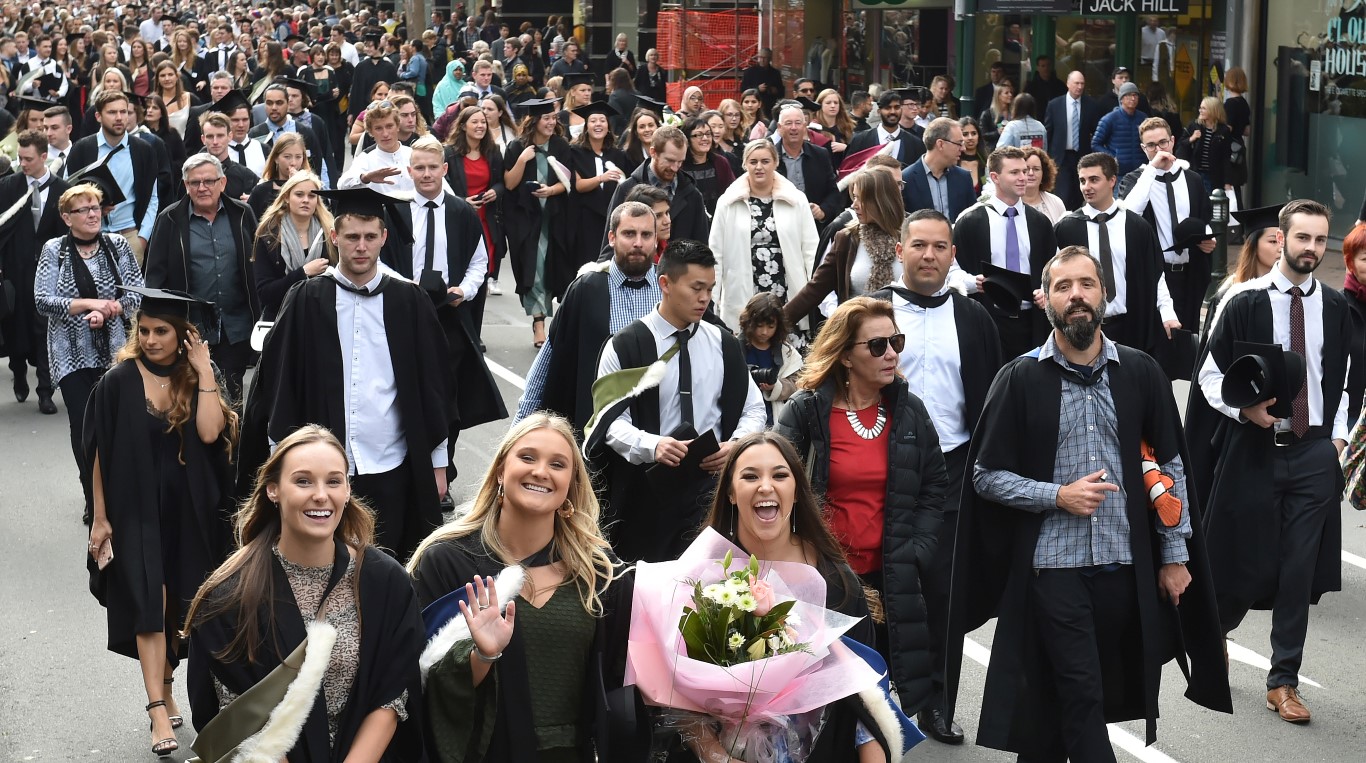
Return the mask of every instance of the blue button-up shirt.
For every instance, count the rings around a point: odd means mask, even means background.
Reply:
[[[119,145],[125,147],[108,160],[108,168],[127,198],[109,213],[103,230],[115,232],[137,227],[139,236],[149,240],[158,212],[159,204],[155,182],[152,184],[147,206],[140,225],[135,218],[135,208],[136,198],[133,165],[131,155],[130,135],[125,133],[119,141],[111,144],[102,129],[98,134],[102,137],[97,144],[97,158],[102,161]]]
[[[1114,342],[1102,337],[1104,348],[1094,365],[1082,371],[1071,365],[1059,351],[1054,335],[1050,334],[1039,354],[1038,362],[1055,362],[1063,368],[1057,450],[1052,482],[1041,482],[1004,470],[988,469],[979,464],[974,467],[974,485],[980,496],[1004,505],[1046,515],[1039,532],[1033,560],[1034,568],[1073,568],[1112,564],[1132,564],[1132,549],[1126,509],[1128,498],[1124,489],[1123,457],[1120,451],[1117,415],[1105,366],[1120,363]],[[1161,541],[1162,563],[1175,563],[1189,560],[1185,541],[1191,534],[1184,469],[1179,455],[1160,467],[1175,482],[1172,493],[1182,501],[1182,515],[1177,527],[1165,527],[1154,510],[1151,514]],[[1056,506],[1060,488],[1101,469],[1107,470],[1106,481],[1119,486],[1119,491],[1107,492],[1097,511],[1089,517],[1074,515]],[[1147,495],[1136,498],[1147,502]]]

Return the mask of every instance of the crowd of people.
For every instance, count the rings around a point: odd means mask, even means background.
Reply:
[[[1248,120],[1241,71],[1229,71],[1230,101],[1207,97],[1185,129],[1161,91],[1143,93],[1117,68],[1109,104],[1088,95],[1081,71],[1058,80],[1045,56],[1023,90],[994,68],[963,118],[946,76],[920,87],[849,93],[803,77],[788,86],[765,49],[745,71],[741,91],[712,105],[696,86],[668,105],[657,51],[636,57],[622,34],[605,61],[589,62],[565,20],[513,29],[491,9],[417,27],[397,13],[318,6],[196,11],[156,4],[3,10],[0,55],[14,170],[0,180],[5,347],[20,403],[33,366],[40,413],[55,415],[60,391],[85,504],[91,589],[108,613],[108,649],[140,662],[155,755],[171,754],[188,719],[202,759],[533,761],[596,759],[742,760],[714,733],[679,733],[632,693],[627,666],[635,563],[676,560],[706,527],[766,563],[807,564],[827,581],[826,607],[862,619],[850,636],[881,656],[896,704],[938,743],[961,744],[957,700],[964,634],[997,619],[977,742],[1036,761],[1114,760],[1105,723],[1144,718],[1154,741],[1162,664],[1181,658],[1194,703],[1232,713],[1225,640],[1252,607],[1273,610],[1266,706],[1294,724],[1311,718],[1297,689],[1312,602],[1338,588],[1340,455],[1352,435],[1366,385],[1366,227],[1347,238],[1345,295],[1313,278],[1327,247],[1330,210],[1312,199],[1237,212],[1246,243],[1212,302],[1211,189],[1238,190]],[[506,256],[537,355],[511,416],[483,360],[482,319]],[[878,712],[830,703],[828,735],[810,760],[899,761],[904,752]],[[454,506],[455,445],[463,430],[511,419],[470,504]],[[180,661],[188,661],[188,715],[171,692]],[[1193,381],[1183,423],[1170,380]]]

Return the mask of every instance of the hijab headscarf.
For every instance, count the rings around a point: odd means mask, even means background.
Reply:
[[[463,61],[457,59],[447,63],[445,75],[438,84],[433,95],[433,112],[440,115],[457,99],[458,95],[465,84]]]

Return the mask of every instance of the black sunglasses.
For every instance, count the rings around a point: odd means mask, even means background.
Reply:
[[[888,337],[879,337],[861,342],[856,342],[850,346],[867,345],[870,355],[874,357],[880,357],[885,354],[889,344],[896,353],[900,354],[903,350],[905,346],[905,335],[901,332]]]

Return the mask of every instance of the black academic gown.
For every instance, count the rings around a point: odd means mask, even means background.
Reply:
[[[303,424],[320,424],[339,436],[346,434],[344,379],[337,325],[336,292],[340,287],[333,276],[306,279],[289,290],[263,348],[244,411],[237,482],[244,496],[251,490],[257,470],[269,454],[269,441],[279,442]],[[428,297],[416,285],[386,276],[382,277],[384,328],[390,349],[402,427],[408,454],[407,466],[418,503],[410,507],[403,547],[410,550],[442,521],[430,459],[431,452],[448,436],[454,401],[446,341]]]
[[[645,759],[648,749],[648,725],[636,722],[637,713],[645,712],[633,687],[623,687],[627,639],[630,627],[634,572],[618,569],[617,578],[600,592],[604,612],[596,621],[595,634],[584,685],[580,719],[584,739],[592,738],[593,744],[583,744],[583,763],[633,763]],[[470,706],[453,707],[436,692],[430,694],[426,720],[431,760],[449,760],[441,734],[442,719],[451,714],[476,715],[471,722],[476,728],[493,723],[492,739],[484,755],[465,759],[471,762],[537,763],[535,731],[532,726],[530,678],[527,671],[525,645],[520,628],[516,629],[497,666],[497,697],[487,697],[482,690],[493,685],[489,680],[476,689],[476,696],[486,700]],[[471,535],[434,544],[423,553],[413,572],[413,584],[422,608],[481,576],[496,576],[507,566],[489,551],[479,536]],[[561,588],[555,595],[579,596],[573,585]],[[495,719],[486,718],[492,702]]]
[[[192,524],[197,532],[180,534],[181,541],[194,536],[196,543],[180,543],[176,549],[163,548],[160,485],[155,478],[154,451],[162,445],[153,441],[142,378],[135,359],[115,365],[94,388],[85,416],[84,451],[90,464],[98,455],[108,518],[113,532],[114,560],[101,576],[104,584],[102,601],[109,613],[108,650],[137,659],[136,633],[159,633],[176,626],[202,580],[225,558],[230,536],[230,519],[233,507],[226,435],[213,444],[204,444],[193,428],[200,395],[191,400],[190,418],[182,427],[181,449],[189,495],[179,504],[181,524]],[[165,561],[172,552],[176,555],[180,580],[168,579],[164,572]],[[167,586],[166,595],[175,623],[165,623],[162,606],[163,585]],[[179,656],[168,650],[168,659],[175,665]],[[95,563],[87,556],[88,569]]]
[[[484,423],[504,419],[508,416],[502,397],[488,368],[483,362],[472,318],[472,298],[458,304],[438,307],[436,311],[446,340],[454,373],[454,402],[452,432],[469,429]],[[448,286],[459,285],[484,233],[474,208],[462,199],[447,193],[443,204]],[[412,252],[414,223],[410,204],[400,204],[391,209],[399,234],[393,251],[394,261],[388,264],[407,279],[418,281],[423,273],[415,273]],[[444,293],[432,300],[444,299]]]
[[[561,380],[546,385],[541,397],[540,409],[560,414],[572,422],[576,432],[581,433],[593,412],[591,387],[597,376],[597,362],[602,347],[610,337],[610,278],[607,268],[580,275],[568,288],[555,319],[550,325],[548,338],[552,353],[547,380]]]
[[[598,254],[602,238],[602,231],[606,229],[611,201],[619,182],[606,182],[585,194],[571,188],[569,199],[569,212],[571,216],[570,259],[574,261],[575,274],[583,264],[594,261]],[[594,177],[598,175],[596,156],[587,145],[571,147],[569,167],[575,183],[581,178]],[[605,165],[609,161],[626,174],[630,161],[623,150],[606,145],[601,155]]]
[[[1057,697],[1052,695],[1045,658],[1027,602],[1035,549],[1044,516],[1004,506],[980,498],[972,485],[974,463],[1053,483],[1063,371],[1056,362],[1027,355],[1008,362],[992,385],[971,447],[959,515],[950,610],[945,707],[953,714],[961,665],[963,636],[994,616],[999,617],[984,693],[977,744],[1027,754],[1048,743],[1060,725]],[[1155,742],[1160,678],[1163,664],[1174,657],[1189,669],[1187,699],[1220,712],[1232,712],[1222,640],[1206,554],[1197,490],[1188,491],[1192,536],[1187,542],[1191,583],[1176,608],[1161,600],[1157,585],[1160,548],[1142,476],[1139,454],[1141,440],[1152,445],[1161,464],[1180,454],[1188,464],[1177,406],[1166,390],[1170,384],[1155,360],[1119,344],[1119,364],[1106,364],[1118,419],[1130,527],[1139,627],[1123,647],[1128,661],[1101,665],[1107,688],[1116,680],[1125,689],[1121,696],[1106,696],[1106,722],[1147,718],[1147,743]]]
[[[1212,278],[1212,254],[1204,253],[1196,245],[1185,250],[1190,257],[1185,269],[1186,287],[1192,294],[1192,302],[1196,293],[1203,297],[1208,291]],[[1212,216],[1212,204],[1204,190],[1203,180],[1199,174],[1188,168],[1183,170],[1177,181],[1185,185],[1189,201],[1190,217],[1208,222]],[[1153,204],[1166,204],[1164,184],[1156,180],[1153,185],[1159,200],[1149,200],[1141,216],[1153,229],[1157,231],[1157,220],[1153,210]],[[1125,200],[1136,185],[1147,164],[1123,176],[1120,182],[1119,197]],[[1193,313],[1181,317],[1184,329],[1195,331],[1200,310],[1196,308]]]
[[[1273,455],[1272,430],[1237,422],[1210,407],[1198,384],[1192,384],[1187,406],[1187,431],[1193,457],[1188,471],[1201,496],[1206,496],[1205,529],[1213,539],[1209,546],[1210,564],[1220,597],[1259,609],[1271,609],[1278,586],[1281,522],[1279,505],[1268,498],[1273,492]],[[1323,394],[1325,425],[1330,427],[1344,390],[1348,361],[1354,369],[1366,362],[1355,334],[1355,324],[1347,297],[1319,282],[1315,287],[1323,290]],[[1196,366],[1197,372],[1211,355],[1221,369],[1232,363],[1234,341],[1274,343],[1273,317],[1267,289],[1238,292],[1225,305]],[[1311,602],[1317,603],[1323,593],[1341,590],[1341,523],[1335,514],[1324,523],[1324,534],[1315,568]],[[1345,487],[1345,480],[1339,472],[1338,493]],[[1359,400],[1361,389],[1352,390]]]
[[[418,661],[425,639],[417,599],[403,566],[375,547],[368,547],[357,563],[358,607],[362,611],[359,660],[349,698],[340,720],[336,743],[329,745],[326,699],[320,688],[298,741],[288,754],[288,763],[338,763],[345,759],[367,714],[407,693],[408,720],[399,723],[383,760],[410,763],[425,760],[421,730],[423,697]],[[226,661],[217,657],[237,635],[239,616],[232,610],[194,625],[190,642],[188,689],[194,727],[199,731],[219,713],[214,678],[238,696],[261,681],[306,638],[305,623],[284,570],[272,552],[270,560],[273,597],[260,605],[256,664],[242,658]],[[266,623],[275,624],[274,640]]]
[[[13,313],[0,322],[3,339],[0,343],[0,353],[27,357],[34,349],[34,341],[46,341],[34,332],[39,317],[35,307],[34,280],[40,252],[45,242],[68,231],[58,212],[60,196],[69,187],[66,182],[52,174],[46,191],[47,197],[36,228],[29,209],[20,210],[0,231],[0,273],[14,284],[16,301]],[[22,173],[15,173],[0,179],[0,212],[28,197],[30,179]]]
[[[535,165],[529,160],[525,166],[522,182],[517,188],[510,188],[502,209],[508,238],[508,251],[516,282],[516,294],[523,295],[530,292],[536,279],[538,247],[543,215],[549,220],[548,237],[549,241],[544,268],[544,288],[549,297],[560,298],[578,271],[570,251],[570,218],[567,193],[547,198],[543,210],[539,199],[532,195],[537,180],[550,187],[560,182],[548,165],[544,177],[535,177]],[[552,136],[548,143],[548,153],[568,168],[570,161],[570,145],[558,136]],[[512,168],[527,144],[518,139],[511,142],[504,153],[503,167]]]
[[[1156,353],[1159,336],[1165,339],[1161,316],[1157,308],[1157,285],[1163,274],[1164,258],[1153,227],[1139,215],[1124,209],[1126,258],[1125,265],[1126,313],[1124,331],[1125,343],[1150,355]],[[1091,224],[1080,209],[1063,217],[1055,226],[1056,245],[1059,250],[1072,245],[1090,248],[1087,226]],[[1098,258],[1099,252],[1091,252]]]
[[[355,65],[351,83],[348,107],[348,113],[353,119],[368,108],[370,93],[374,86],[381,81],[391,84],[398,81],[397,67],[386,58],[367,57]]]
[[[295,120],[293,131],[300,135],[304,140],[308,165],[313,173],[322,178],[325,160],[329,169],[335,169],[328,157],[331,152],[317,131],[299,122],[297,117],[291,117]],[[274,142],[274,138],[269,126],[263,122],[252,127],[248,132],[248,138],[260,140],[268,156]],[[329,172],[334,186],[338,176]]]

